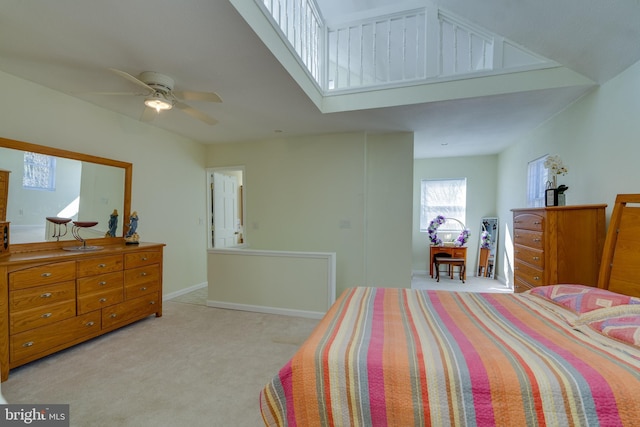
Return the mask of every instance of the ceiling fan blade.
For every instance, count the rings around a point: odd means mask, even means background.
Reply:
[[[133,83],[145,88],[146,89],[152,92],[155,92],[155,89],[152,88],[142,81],[128,73],[114,68],[109,68],[109,70]]]
[[[217,120],[207,115],[201,111],[194,108],[188,105],[178,101],[174,102],[174,106],[195,118],[196,118],[210,125],[214,125],[218,123]]]
[[[200,101],[215,102],[219,103],[222,102],[222,98],[218,94],[214,92],[205,92],[183,91],[172,91],[172,94],[177,98],[190,101]]]
[[[150,122],[154,121],[158,114],[158,112],[153,108],[149,107],[145,107],[145,108],[141,116],[140,121],[145,122]]]

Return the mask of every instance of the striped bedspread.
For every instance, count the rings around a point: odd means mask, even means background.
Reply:
[[[271,426],[439,426],[456,425],[479,426],[597,426],[640,425],[640,352],[620,350],[589,338],[528,298],[515,294],[482,294],[379,288],[352,288],[344,292],[300,349],[261,392],[260,405],[265,424]]]

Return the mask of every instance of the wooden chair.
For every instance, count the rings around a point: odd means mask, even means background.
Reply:
[[[446,256],[435,256],[435,264],[436,276],[437,282],[439,282],[440,276],[440,265],[443,264],[447,265],[450,278],[453,279],[453,267],[457,266],[459,269],[459,277],[463,284],[465,282],[464,277],[465,277],[466,263],[464,258],[452,258],[450,254],[446,254]]]

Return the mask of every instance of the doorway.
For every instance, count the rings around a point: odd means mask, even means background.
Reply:
[[[244,167],[230,167],[226,168],[215,168],[207,169],[207,197],[209,233],[208,240],[208,248],[216,248],[235,247],[245,244],[246,238],[244,231],[244,217],[245,213],[244,204]]]

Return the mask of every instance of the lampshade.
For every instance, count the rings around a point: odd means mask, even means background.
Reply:
[[[160,112],[162,110],[170,110],[173,106],[173,102],[165,98],[161,93],[155,93],[150,96],[146,98],[144,102],[146,106],[156,109],[157,112]]]

